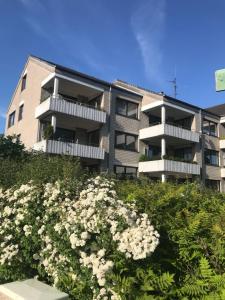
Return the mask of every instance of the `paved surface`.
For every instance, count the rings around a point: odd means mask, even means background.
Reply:
[[[6,296],[1,293],[0,294],[0,300],[10,300],[12,299]]]

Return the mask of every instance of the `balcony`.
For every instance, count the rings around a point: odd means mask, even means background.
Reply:
[[[158,124],[142,129],[139,131],[140,139],[145,140],[151,139],[151,138],[155,137],[164,136],[168,136],[181,139],[192,142],[198,143],[199,141],[199,133],[195,131],[189,130],[191,129],[186,129],[179,127],[174,124],[169,124],[163,123],[165,124]]]
[[[47,153],[56,154],[61,154],[75,156],[85,158],[97,159],[102,160],[104,159],[105,152],[103,148],[92,146],[79,144],[77,143],[63,141],[53,140],[43,140],[41,141],[36,143],[33,148],[37,151],[42,151]]]
[[[200,175],[200,167],[198,164],[194,163],[190,163],[186,162],[176,161],[165,159],[158,159],[160,160],[149,161],[145,161],[139,162],[139,172],[147,173],[160,172],[180,173],[187,174],[196,175]]]
[[[225,149],[225,139],[222,139],[219,141],[220,145],[220,149]]]
[[[106,123],[106,112],[102,111],[99,109],[84,103],[68,101],[67,99],[60,97],[56,97],[50,96],[49,98],[44,101],[38,106],[36,107],[35,114],[35,118],[38,118],[43,117],[49,114],[49,113],[56,112],[85,119],[90,120],[101,123]]]

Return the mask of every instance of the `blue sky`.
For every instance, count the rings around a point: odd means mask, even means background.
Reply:
[[[59,63],[106,80],[111,81],[118,78],[157,91],[162,91],[173,96],[173,90],[170,82],[176,73],[178,88],[178,98],[203,107],[207,107],[225,102],[225,93],[215,93],[214,73],[216,69],[225,68],[225,0],[116,0],[112,1],[98,0],[0,0],[0,65],[1,69],[0,84],[0,132],[4,132],[5,117],[7,106],[28,55],[33,54]]]

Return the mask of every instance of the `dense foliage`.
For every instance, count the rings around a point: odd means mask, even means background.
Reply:
[[[120,284],[127,285],[126,280],[119,281],[121,272],[132,274],[138,270],[138,262],[145,263],[157,247],[159,235],[151,224],[147,214],[139,214],[135,209],[133,204],[127,204],[117,199],[117,195],[114,189],[114,183],[104,178],[98,177],[88,180],[85,190],[78,181],[75,189],[64,182],[58,181],[52,184],[37,185],[31,184],[23,185],[18,189],[12,189],[0,192],[0,280],[13,280],[33,276],[38,274],[40,278],[57,286],[69,293],[72,299],[120,299],[120,295],[125,297],[127,293]]]
[[[153,224],[160,234],[160,243],[151,259],[151,267],[156,272],[169,272],[173,278],[174,282],[165,286],[166,294],[159,293],[155,294],[152,282],[153,277],[148,277],[148,273],[143,267],[143,281],[146,282],[146,299],[225,299],[225,198],[224,194],[202,188],[198,185],[189,183],[181,185],[154,183],[143,180],[138,182],[119,182],[118,187],[119,197],[126,202],[132,203],[134,198],[139,211],[144,212],[151,216]]]
[[[7,146],[16,141],[10,138],[0,140],[0,149],[4,149],[4,155],[0,156],[0,186],[3,188],[0,193],[0,283],[36,276],[40,279],[56,286],[70,295],[71,299],[116,299],[125,300],[178,299],[221,300],[225,299],[225,195],[204,188],[194,183],[178,185],[170,183],[154,183],[144,178],[131,181],[115,181],[104,178],[87,179],[90,175],[84,173],[77,159],[66,156],[53,156],[37,153],[26,153],[20,143],[11,151]]]
[[[0,187],[7,188],[17,185],[25,184],[31,180],[36,183],[41,183],[54,182],[57,180],[68,180],[72,181],[77,178],[81,179],[85,178],[85,171],[81,167],[78,158],[61,155],[51,155],[44,153],[32,151],[25,151],[24,145],[20,143],[17,137],[9,136],[0,138]]]
[[[17,135],[5,137],[4,135],[0,135],[0,159],[13,159],[13,160],[22,158],[25,154],[25,150],[24,146],[20,141]]]

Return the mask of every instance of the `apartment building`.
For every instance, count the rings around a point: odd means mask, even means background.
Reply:
[[[120,80],[110,83],[34,56],[29,56],[8,108],[5,135],[17,134],[28,149],[32,149],[54,154],[65,154],[79,157],[82,165],[90,169],[105,172],[113,172],[122,177],[131,177],[144,174],[154,180],[175,180],[180,181],[197,179],[207,186],[225,191],[225,169],[224,165],[225,153],[225,106],[204,109],[170,97],[162,93],[158,93],[126,83]]]

